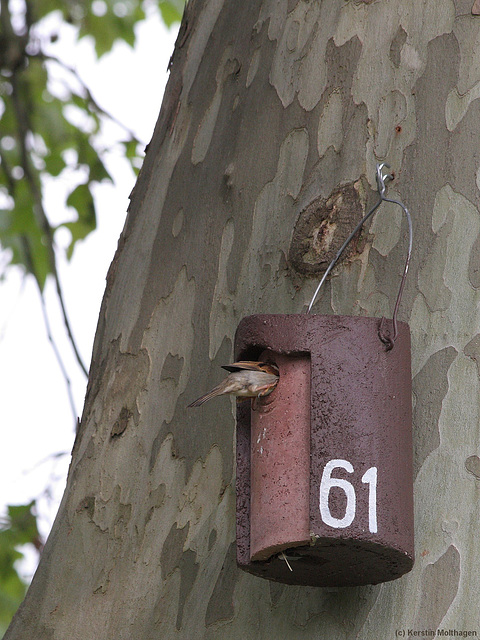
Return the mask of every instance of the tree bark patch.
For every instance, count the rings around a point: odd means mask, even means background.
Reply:
[[[325,199],[318,198],[311,202],[300,214],[295,226],[289,252],[289,263],[299,273],[309,276],[317,275],[325,270],[349,235],[364,215],[365,209],[366,191],[361,180],[343,185],[336,189]],[[364,244],[361,240],[361,230],[347,248],[342,257],[348,259],[362,251]]]

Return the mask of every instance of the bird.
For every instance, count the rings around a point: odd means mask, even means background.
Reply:
[[[279,379],[279,369],[275,364],[257,361],[240,361],[227,365],[221,367],[231,373],[218,385],[205,395],[203,395],[188,405],[188,408],[201,406],[209,400],[217,396],[230,394],[235,396],[240,399],[262,397],[271,393],[275,388]]]

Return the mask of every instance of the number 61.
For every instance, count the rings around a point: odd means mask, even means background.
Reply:
[[[325,524],[335,528],[345,528],[351,525],[356,515],[356,497],[355,490],[352,484],[347,480],[339,478],[332,478],[331,474],[335,468],[341,468],[349,473],[353,473],[354,469],[352,465],[349,461],[341,459],[333,459],[326,464],[323,471],[320,486],[320,498],[319,502],[321,518]],[[371,467],[362,475],[361,482],[369,485],[368,516],[369,531],[372,533],[377,533],[376,495],[377,481],[377,467]],[[344,491],[347,500],[345,514],[342,518],[337,518],[331,515],[329,504],[329,494],[332,487],[337,487]]]

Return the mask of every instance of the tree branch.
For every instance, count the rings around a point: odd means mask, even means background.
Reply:
[[[102,107],[99,104],[93,96],[89,88],[83,81],[78,71],[55,56],[43,53],[42,51],[28,57],[37,58],[47,62],[49,61],[58,64],[63,69],[71,74],[77,80],[85,94],[85,98],[89,104],[99,115],[103,116],[123,129],[130,137],[134,141],[139,144],[147,144],[143,141],[140,141],[132,130]],[[71,91],[70,87],[67,88]]]
[[[77,361],[84,374],[88,378],[88,370],[81,357],[74,338],[65,305],[63,292],[58,273],[53,236],[53,231],[45,211],[38,179],[31,164],[27,143],[28,134],[33,132],[30,119],[24,104],[20,98],[17,73],[14,72],[11,78],[12,90],[12,98],[14,103],[17,122],[17,136],[20,146],[22,167],[34,200],[34,214],[44,235],[49,257],[50,269],[53,276],[66,330]],[[33,110],[33,105],[29,105]]]
[[[63,376],[66,383],[68,397],[74,420],[75,423],[78,416],[75,405],[71,387],[71,381],[55,341],[53,337],[46,307],[45,299],[37,278],[35,278],[40,298],[43,317],[48,339],[51,345]],[[30,247],[28,243],[28,239],[24,236],[21,237],[26,260],[29,265],[29,270],[34,274],[34,267]]]

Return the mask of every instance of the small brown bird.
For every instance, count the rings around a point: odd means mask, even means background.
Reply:
[[[188,407],[196,407],[217,396],[228,394],[234,395],[240,398],[252,398],[265,396],[272,392],[278,383],[279,377],[279,371],[277,366],[273,364],[264,362],[244,361],[240,361],[221,367],[230,373],[223,381],[209,392],[188,405]]]

